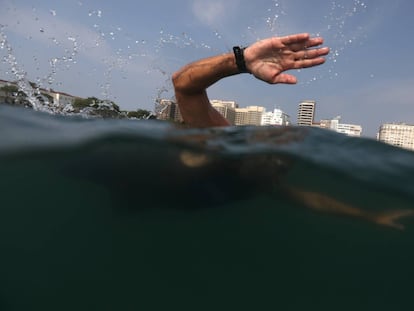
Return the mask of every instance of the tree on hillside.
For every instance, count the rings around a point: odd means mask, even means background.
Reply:
[[[89,108],[87,113],[91,115],[100,116],[104,118],[118,118],[123,117],[121,113],[120,108],[117,104],[112,101],[106,100],[102,100],[95,97],[90,97],[86,98],[77,98],[72,105],[76,113],[86,108]]]
[[[151,112],[147,110],[141,109],[136,110],[138,111],[129,111],[127,114],[128,117],[131,118],[144,119],[148,118],[151,114]]]
[[[92,107],[102,101],[95,97],[89,97],[85,99],[83,98],[76,98],[73,104],[73,108],[81,110],[87,107]]]
[[[74,108],[81,109],[88,107],[96,108],[100,108],[100,104],[106,104],[106,106],[111,108],[120,113],[120,109],[118,105],[112,101],[102,100],[95,97],[89,97],[87,98],[78,98],[74,100],[73,106]]]
[[[4,92],[7,95],[17,94],[18,92],[19,91],[17,86],[15,85],[6,85],[2,87],[1,86],[0,90]]]
[[[4,101],[4,103],[15,105],[21,105],[25,106],[30,107],[31,105],[27,99],[27,95],[24,92],[20,91],[17,85],[9,84],[11,85],[6,85],[0,88],[0,92],[2,97],[2,101]]]

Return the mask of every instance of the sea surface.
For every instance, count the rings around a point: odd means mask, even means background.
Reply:
[[[0,310],[413,310],[414,268],[414,153],[369,139],[353,138],[325,130],[301,127],[237,127],[202,129],[188,129],[157,120],[103,120],[58,116],[0,104]]]

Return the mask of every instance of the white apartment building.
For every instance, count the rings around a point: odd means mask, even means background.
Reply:
[[[300,103],[299,106],[297,121],[297,125],[302,126],[312,126],[314,122],[316,103],[316,102],[312,100],[305,100]]]
[[[236,108],[235,126],[236,125],[253,125],[260,126],[262,121],[262,116],[265,111],[265,108],[260,106],[249,106],[245,108]]]
[[[236,113],[236,109],[238,106],[235,101],[212,100],[211,100],[210,101],[211,105],[222,115],[228,120],[231,125],[235,125]]]
[[[53,90],[43,89],[45,88],[39,88],[38,90],[41,94],[45,94],[49,96],[53,99],[53,103],[49,103],[55,106],[57,106],[64,107],[73,104],[76,98],[77,97],[62,92],[58,92]],[[18,86],[16,82],[12,82],[0,79],[0,88],[6,86],[10,85],[14,86]]]
[[[339,116],[335,118],[330,120],[321,120],[320,123],[319,127],[328,129],[350,136],[356,137],[360,137],[362,134],[362,126],[360,125],[350,124],[346,124],[340,123],[341,117]]]
[[[64,107],[73,104],[76,98],[76,97],[73,96],[65,93],[53,91],[47,91],[45,90],[44,92],[53,98],[53,104],[56,106]]]
[[[261,125],[264,126],[269,126],[274,125],[285,126],[290,125],[290,117],[280,109],[274,109],[273,112],[264,112],[262,115]]]
[[[381,126],[378,135],[378,140],[392,145],[410,150],[414,150],[414,125],[409,125],[402,123],[395,124],[391,123],[386,123]]]
[[[229,101],[213,99],[214,100],[210,100],[210,103],[214,106],[224,106],[235,109],[239,107],[235,101]]]
[[[179,109],[177,104],[172,100],[166,99],[162,99],[156,103],[155,108],[156,116],[157,114],[157,119],[162,120],[169,120],[177,122],[182,122],[183,120]]]

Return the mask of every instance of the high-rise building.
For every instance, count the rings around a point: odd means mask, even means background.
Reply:
[[[312,126],[314,122],[316,103],[317,102],[310,100],[305,100],[307,101],[302,101],[299,105],[298,115],[297,120],[297,125],[302,126]]]
[[[222,115],[228,120],[231,125],[253,125],[260,126],[262,119],[262,115],[265,111],[265,108],[260,106],[249,106],[245,108],[238,108],[238,105],[233,101],[211,100],[210,102],[213,107]],[[172,120],[178,122],[183,122],[183,120],[179,108],[178,104],[173,100],[161,99],[156,104],[155,110],[158,119],[163,120]]]
[[[162,99],[156,103],[156,107],[155,110],[157,117],[157,119],[162,120],[169,120],[177,122],[182,122],[183,120],[177,103],[176,103],[172,100]]]
[[[378,140],[392,145],[411,150],[414,150],[414,125],[409,125],[402,123],[395,124],[389,123],[381,125],[378,136]]]
[[[225,118],[228,120],[231,125],[235,125],[236,113],[236,108],[239,106],[233,101],[213,100],[209,101],[213,107]]]
[[[321,120],[319,126],[319,127],[329,129],[349,136],[360,137],[362,134],[362,126],[358,125],[350,124],[346,124],[340,123],[341,117],[339,116],[335,118],[330,120]]]
[[[280,109],[274,109],[273,112],[264,112],[262,115],[261,125],[265,126],[274,125],[286,126],[290,124],[290,117]]]
[[[260,106],[249,106],[245,108],[236,108],[236,112],[235,125],[254,125],[259,126],[261,125],[262,115],[265,111],[265,108]]]

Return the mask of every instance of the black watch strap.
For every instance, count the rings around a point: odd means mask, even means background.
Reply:
[[[238,46],[234,46],[233,49],[234,54],[235,56],[236,64],[240,73],[247,73],[249,72],[246,66],[245,60],[244,57],[244,49],[246,48],[242,48]]]

